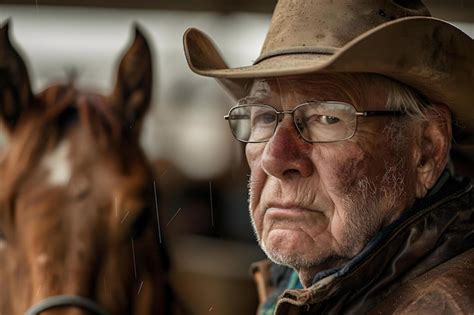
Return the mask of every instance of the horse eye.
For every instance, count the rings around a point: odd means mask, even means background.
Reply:
[[[151,218],[151,209],[147,207],[140,210],[140,213],[136,218],[131,228],[131,234],[132,238],[137,239],[141,237],[148,226],[150,222]]]

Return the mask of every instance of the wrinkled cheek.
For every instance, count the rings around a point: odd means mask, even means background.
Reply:
[[[267,176],[262,167],[261,166],[261,159],[263,151],[264,146],[260,144],[248,144],[246,147],[246,155],[249,166],[251,172],[250,176],[249,189],[249,208],[250,214],[255,225],[256,231],[261,236],[263,221],[263,214],[260,208],[260,201]]]
[[[354,146],[346,146],[342,152],[332,150],[331,152],[322,152],[324,161],[332,161],[332,162],[319,167],[318,171],[321,175],[321,179],[326,182],[324,184],[330,194],[342,197],[351,191],[351,188],[366,174],[368,174],[368,165],[364,151],[360,147]]]
[[[260,200],[262,195],[263,187],[265,185],[261,184],[265,181],[265,176],[263,172],[253,171],[251,174],[249,188],[249,211],[255,226],[257,234],[261,236],[262,230],[264,213],[260,206]]]
[[[248,164],[252,173],[258,169],[260,168],[261,170],[261,164],[262,156],[264,151],[265,145],[264,143],[250,143],[252,144],[247,144],[245,148],[245,152]]]

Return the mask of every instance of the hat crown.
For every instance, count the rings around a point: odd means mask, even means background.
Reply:
[[[334,50],[343,46],[361,34],[379,25],[392,20],[409,16],[431,16],[430,12],[420,0],[279,0],[275,9],[267,36],[262,49],[260,59],[266,55],[281,50],[315,47],[328,51]]]

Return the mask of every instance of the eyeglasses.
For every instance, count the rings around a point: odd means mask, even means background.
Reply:
[[[304,140],[311,143],[326,143],[340,141],[349,139],[355,134],[357,127],[357,121],[359,116],[367,117],[382,116],[400,116],[405,115],[405,112],[387,110],[358,112],[351,104],[337,101],[311,101],[299,105],[292,110],[282,111],[278,111],[270,105],[262,104],[252,104],[238,105],[231,108],[228,114],[224,117],[229,123],[233,136],[238,140],[245,143],[259,143],[269,141],[275,132],[278,124],[283,118],[285,113],[293,116],[294,123],[299,133]]]

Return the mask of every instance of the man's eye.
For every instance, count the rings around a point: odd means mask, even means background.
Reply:
[[[334,124],[338,123],[340,120],[339,118],[332,116],[321,115],[318,120],[323,124],[328,124],[326,125]]]
[[[259,114],[254,117],[254,124],[259,124],[263,125],[272,124],[275,122],[276,118],[276,117],[274,114],[270,113],[261,113],[263,114]]]

